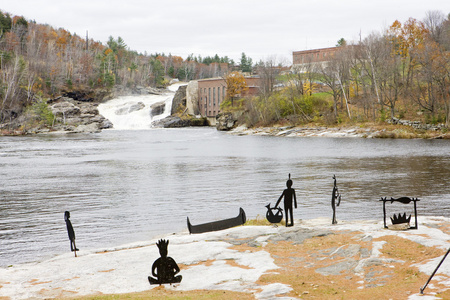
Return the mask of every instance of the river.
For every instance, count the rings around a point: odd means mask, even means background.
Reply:
[[[332,175],[336,174],[338,187],[342,195],[342,201],[337,210],[337,220],[375,219],[381,221],[383,217],[380,197],[418,197],[418,215],[432,215],[450,217],[450,188],[448,181],[450,170],[450,140],[402,140],[347,138],[297,138],[254,136],[236,136],[216,131],[212,128],[186,128],[182,129],[106,130],[98,134],[13,137],[0,137],[0,266],[4,266],[45,259],[70,250],[64,219],[64,211],[69,210],[77,238],[77,245],[80,250],[106,247],[150,239],[158,235],[187,230],[186,216],[195,224],[236,216],[241,206],[249,218],[265,217],[265,205],[275,202],[283,190],[290,172],[300,207],[294,211],[294,219],[331,218],[330,198],[333,185]],[[408,205],[398,208],[411,214],[412,208]]]

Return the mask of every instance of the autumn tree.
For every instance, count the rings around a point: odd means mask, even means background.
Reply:
[[[227,97],[231,102],[232,107],[234,105],[234,101],[246,91],[248,90],[248,86],[244,76],[239,72],[235,71],[228,74],[225,79],[226,81],[226,85]]]

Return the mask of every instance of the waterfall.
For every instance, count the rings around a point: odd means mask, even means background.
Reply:
[[[99,105],[98,108],[99,113],[113,123],[114,129],[125,130],[131,130],[148,129],[152,127],[152,122],[158,120],[159,120],[171,115],[172,101],[174,96],[179,87],[187,83],[177,83],[168,87],[168,91],[160,95],[146,95],[124,96],[113,99]]]

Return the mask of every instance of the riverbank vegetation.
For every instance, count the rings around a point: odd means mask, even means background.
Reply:
[[[0,130],[10,127],[12,122],[20,115],[27,111],[29,107],[72,91],[80,91],[84,93],[89,93],[94,90],[109,90],[118,85],[130,88],[138,86],[149,87],[165,87],[173,77],[186,81],[195,79],[221,76],[228,72],[229,68],[235,64],[230,58],[217,55],[210,57],[205,57],[190,55],[185,59],[181,57],[169,54],[159,53],[150,54],[137,52],[129,49],[124,40],[120,37],[115,38],[111,36],[105,44],[90,38],[87,32],[85,37],[70,32],[62,28],[58,28],[28,20],[21,16],[12,16],[5,12],[0,11]]]
[[[243,53],[240,62],[235,63],[232,59],[218,55],[205,57],[190,55],[186,58],[164,53],[147,54],[130,50],[121,37],[112,37],[104,44],[89,37],[87,32],[85,38],[61,28],[58,29],[0,11],[0,132],[24,127],[24,123],[40,123],[51,126],[55,120],[50,111],[44,107],[49,100],[74,91],[89,94],[105,95],[116,86],[132,88],[142,87],[164,87],[174,78],[185,81],[215,77],[226,78],[237,71],[261,78],[258,94],[252,98],[240,99],[239,93],[230,93],[229,101],[224,102],[222,111],[240,111],[240,121],[250,127],[285,125],[337,126],[369,123],[384,124],[386,120],[406,120],[435,125],[432,130],[446,130],[450,124],[450,18],[440,11],[429,11],[423,21],[410,19],[403,23],[396,21],[383,32],[375,32],[356,42],[338,41],[338,51],[324,63],[315,63],[312,58],[299,65],[288,66],[271,58],[253,64],[253,60]],[[431,128],[420,126],[419,130]]]
[[[246,113],[241,121],[251,127],[270,126],[277,124],[317,124],[329,126],[339,124],[383,123],[387,121],[412,120],[410,125],[418,129],[445,130],[450,124],[450,19],[441,12],[431,10],[422,22],[411,18],[403,23],[396,21],[383,32],[373,33],[357,42],[348,43],[343,39],[338,40],[337,51],[324,62],[317,62],[314,57],[306,57],[302,64],[295,64],[287,71],[273,59],[256,64],[255,70],[261,79],[260,92],[258,96],[247,99],[242,105]],[[436,126],[427,126],[423,124],[431,124]]]

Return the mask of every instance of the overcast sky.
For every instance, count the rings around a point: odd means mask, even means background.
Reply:
[[[0,9],[13,15],[23,16],[27,19],[64,29],[84,37],[87,30],[90,38],[105,43],[109,36],[122,37],[130,49],[149,54],[156,52],[181,56],[185,58],[190,54],[206,56],[227,56],[239,62],[242,51],[255,61],[276,57],[277,61],[292,61],[292,51],[331,47],[342,37],[348,41],[359,40],[360,32],[362,38],[375,31],[380,31],[393,23],[396,19],[403,23],[410,17],[423,21],[427,11],[436,10],[442,11],[446,16],[450,11],[450,0],[324,0],[320,1],[286,0],[102,0],[0,0]]]

